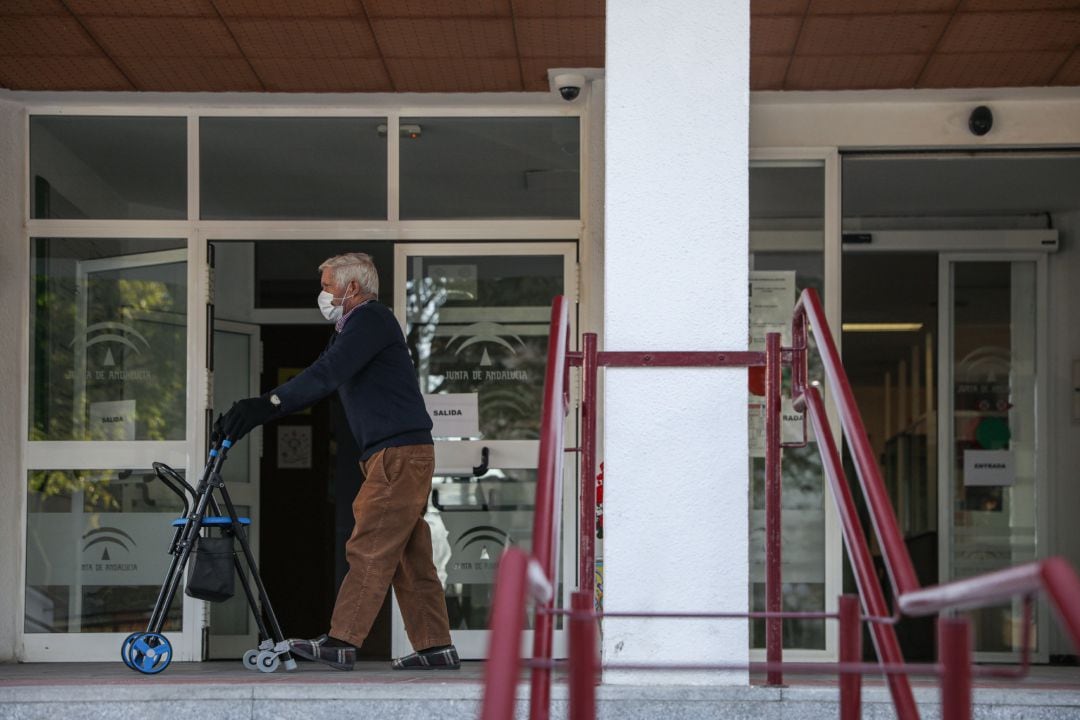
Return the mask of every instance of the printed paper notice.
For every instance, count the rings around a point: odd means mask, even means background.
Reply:
[[[136,399],[127,400],[94,402],[90,404],[89,413],[90,438],[94,440],[129,441],[136,439],[135,425]]]
[[[472,438],[480,436],[479,426],[478,393],[448,393],[446,394],[432,394],[424,395],[424,400],[433,422],[433,437],[453,437]]]
[[[749,351],[763,351],[765,347],[765,335],[770,332],[781,332],[781,344],[789,347],[791,343],[790,330],[795,301],[795,271],[752,271],[750,275],[750,326]]]
[[[293,426],[278,425],[277,430],[277,467],[281,469],[310,469],[312,465],[312,429],[311,425]]]
[[[749,403],[748,408],[749,418],[748,433],[750,457],[765,458],[765,403]],[[800,443],[804,440],[803,421],[803,414],[794,411],[793,403],[789,398],[781,397],[781,443]],[[806,441],[813,442],[812,434],[808,427]]]
[[[966,450],[964,454],[964,486],[1011,486],[1015,484],[1016,480],[1014,453],[1008,450]]]

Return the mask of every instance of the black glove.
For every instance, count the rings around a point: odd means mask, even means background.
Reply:
[[[212,447],[216,445],[226,437],[223,428],[223,416],[220,412],[212,427],[210,435],[210,444]]]
[[[254,428],[268,421],[275,413],[277,409],[268,398],[259,396],[249,398],[235,402],[229,411],[215,425],[215,431],[220,424],[220,433],[235,443]]]

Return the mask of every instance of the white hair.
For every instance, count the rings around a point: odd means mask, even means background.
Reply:
[[[342,287],[355,280],[359,286],[360,292],[378,296],[379,283],[378,274],[371,256],[365,253],[355,252],[341,254],[328,258],[319,267],[320,272],[331,268],[336,285]]]

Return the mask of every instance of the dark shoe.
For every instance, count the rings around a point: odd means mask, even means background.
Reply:
[[[459,657],[455,647],[451,645],[445,648],[437,650],[430,650],[414,653],[398,659],[393,660],[392,666],[394,670],[417,669],[422,670],[445,669],[460,669],[461,665]]]
[[[290,652],[302,658],[313,661],[323,663],[340,670],[352,670],[356,659],[356,648],[351,646],[345,647],[337,646],[327,647],[326,643],[331,640],[326,633],[312,640],[295,639],[288,640]]]

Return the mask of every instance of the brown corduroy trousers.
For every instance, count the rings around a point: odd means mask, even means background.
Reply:
[[[392,584],[400,606],[407,634],[415,651],[451,643],[444,592],[433,563],[431,534],[424,516],[434,468],[434,449],[430,444],[384,448],[360,464],[365,479],[353,503],[355,526],[345,548],[349,569],[339,589],[331,622],[330,636],[361,646],[367,636],[384,600],[388,587]]]

